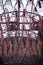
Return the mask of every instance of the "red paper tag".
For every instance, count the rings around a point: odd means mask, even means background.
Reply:
[[[41,8],[41,4],[39,0],[38,2],[39,8]]]
[[[10,17],[8,15],[6,25],[7,25],[7,29],[10,30],[10,24],[9,26],[10,22]]]
[[[34,29],[33,28],[32,24],[30,24],[30,30]]]
[[[10,34],[8,34],[7,39],[10,40]]]
[[[37,13],[37,8],[36,7],[34,8]]]
[[[22,29],[25,30],[25,26],[24,24]]]
[[[30,42],[30,34],[28,34],[28,39]]]
[[[26,15],[26,10],[24,8],[23,13],[24,18]]]
[[[2,16],[0,16],[0,20],[2,20]]]
[[[4,43],[4,49],[8,48],[7,47],[7,43],[5,41]]]
[[[32,19],[32,24],[36,23],[35,22],[33,16]]]
[[[18,0],[18,8],[20,8],[20,0]]]
[[[39,19],[39,23],[40,27],[39,25],[39,31],[42,32],[42,18]]]
[[[0,29],[2,32],[2,28],[0,23]]]
[[[42,24],[42,18],[39,19],[39,24]]]

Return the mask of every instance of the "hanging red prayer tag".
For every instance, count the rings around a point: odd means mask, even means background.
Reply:
[[[17,26],[19,22],[19,18],[17,16],[16,21]]]
[[[0,45],[1,43],[1,37],[0,39]]]
[[[41,8],[41,4],[39,0],[38,2],[39,8]]]
[[[42,18],[39,19],[39,24],[42,24]]]
[[[18,8],[20,8],[20,0],[18,0]]]
[[[7,25],[7,29],[10,30],[10,24],[9,26],[10,22],[10,17],[8,15],[6,25]]]
[[[7,39],[10,40],[10,34],[8,34]]]
[[[1,23],[0,25],[0,29],[2,32]]]
[[[15,25],[14,23],[14,29],[18,28],[17,27],[16,23]]]
[[[24,8],[23,13],[24,18],[26,15],[26,10]]]
[[[15,15],[16,19],[16,27],[18,25],[19,19],[18,15],[18,11],[17,10],[15,11],[16,17]]]
[[[33,28],[31,23],[30,26],[30,30],[34,29]]]
[[[0,30],[2,33],[2,28],[0,23]],[[2,16],[0,16],[0,20],[2,23],[1,19],[2,21]]]
[[[40,24],[39,29],[41,33],[42,31],[42,24],[41,26],[42,22],[42,18],[40,18],[39,21],[39,26]]]
[[[18,12],[16,10],[15,14],[16,12],[16,17],[18,17]]]
[[[0,16],[0,20],[2,20],[2,16]]]
[[[42,28],[41,26],[39,31],[42,32]]]
[[[16,25],[18,21],[18,14],[17,10],[15,11],[16,17]]]
[[[23,25],[23,30],[25,30],[25,25]]]
[[[10,22],[10,17],[8,16],[7,22]]]
[[[32,24],[36,23],[35,22],[33,16],[32,19]]]
[[[30,42],[30,34],[28,34],[28,39]]]
[[[5,24],[7,25],[7,29],[10,30],[10,26],[8,22]]]
[[[37,8],[36,7],[34,8],[37,13]]]

